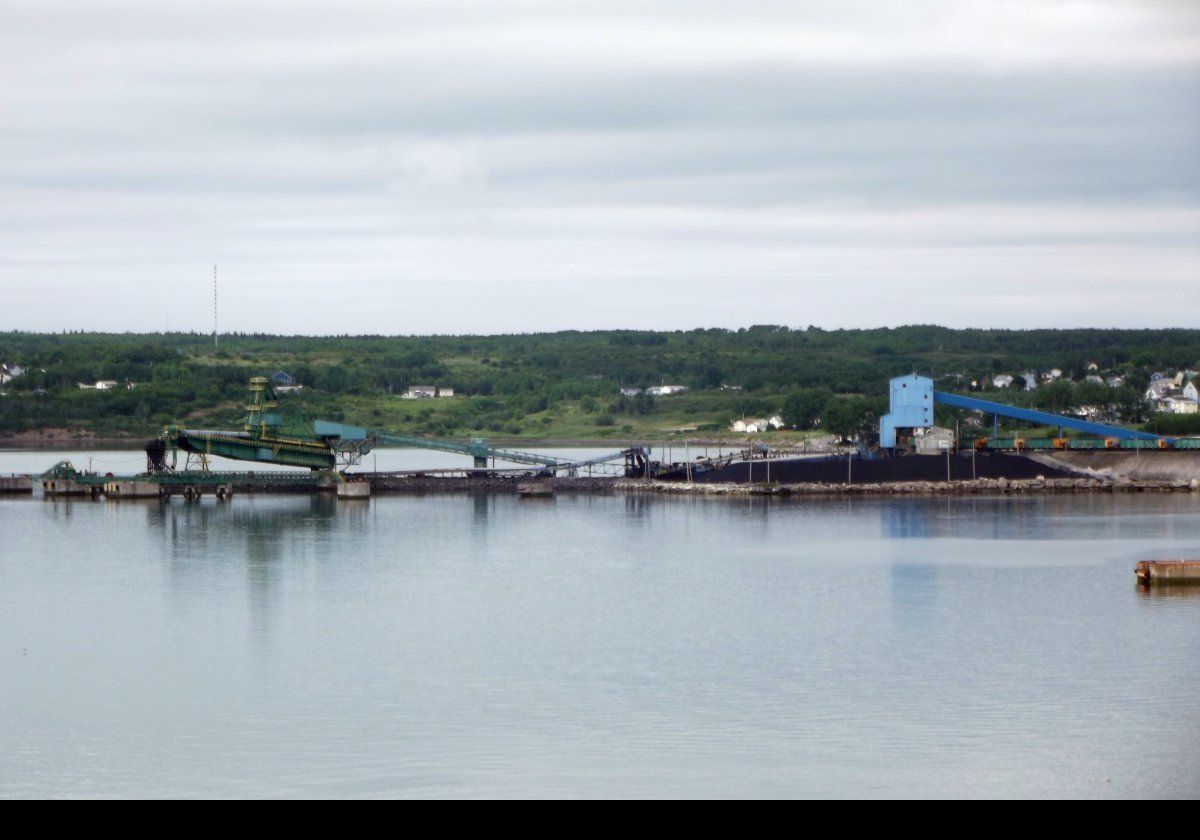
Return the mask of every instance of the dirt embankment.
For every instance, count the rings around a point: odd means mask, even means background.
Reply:
[[[1170,451],[1151,450],[1146,452],[1128,451],[1073,451],[1029,454],[1029,458],[1050,468],[1073,470],[1077,474],[1106,479],[1173,481],[1200,479],[1200,450],[1188,450]]]
[[[90,442],[96,439],[95,433],[91,431],[56,427],[51,427],[12,433],[0,434],[0,444],[25,445],[45,445],[57,443],[69,443]]]
[[[119,449],[141,449],[147,438],[140,436],[107,435],[99,436],[93,431],[52,427],[15,433],[0,434],[0,448],[58,449],[90,449],[100,447]]]

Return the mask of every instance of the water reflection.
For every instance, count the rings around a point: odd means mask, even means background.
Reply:
[[[38,500],[39,504],[47,506],[55,517],[65,520],[70,520],[82,509],[92,508],[99,504],[99,500],[95,500],[85,496],[52,496]]]
[[[624,495],[624,507],[626,519],[632,523],[644,524],[649,517],[653,500],[651,496],[647,494],[632,493]]]
[[[1111,494],[906,498],[862,502],[867,505],[877,505],[880,512],[881,535],[893,539],[962,538],[997,540],[1042,540],[1087,538],[1102,540],[1124,540],[1144,538],[1184,538],[1190,535],[1178,515],[1181,502],[1185,508],[1191,507],[1192,499],[1156,497],[1115,496]]]
[[[0,795],[425,795],[858,796],[870,794],[973,796],[1190,795],[1196,790],[1199,587],[1159,587],[1131,593],[1134,555],[1175,556],[1193,544],[1200,519],[1194,500],[1177,497],[1026,499],[730,499],[561,495],[549,504],[493,495],[377,496],[364,505],[322,497],[243,495],[230,503],[0,502]]]
[[[919,629],[928,627],[936,614],[937,587],[939,572],[938,566],[933,564],[897,563],[892,566],[890,575],[891,585],[891,603],[902,626]]]
[[[1143,584],[1135,582],[1134,586],[1140,596],[1146,600],[1195,599],[1200,599],[1200,584],[1192,583],[1167,583],[1159,582],[1151,584]]]
[[[251,602],[260,607],[270,599],[275,567],[284,562],[297,560],[297,545],[314,545],[329,540],[340,519],[362,519],[366,511],[340,511],[336,500],[330,494],[314,494],[308,496],[265,499],[238,498],[233,502],[171,500],[136,503],[142,508],[149,531],[160,535],[164,555],[175,589],[184,595],[196,587],[196,579],[218,574],[232,561],[244,565],[250,586]],[[119,502],[122,512],[126,512],[130,502]]]
[[[881,511],[881,523],[883,536],[891,538],[926,538],[934,535],[934,519],[927,505],[921,500],[908,500],[885,503]]]
[[[473,495],[472,499],[473,505],[473,520],[477,526],[486,526],[488,522],[491,506],[494,498],[492,494],[477,493]]]

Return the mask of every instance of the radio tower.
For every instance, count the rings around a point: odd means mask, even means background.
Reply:
[[[213,301],[214,323],[213,335],[214,343],[214,351],[219,350],[218,315],[218,296],[217,273],[217,265],[214,263],[213,272]]]

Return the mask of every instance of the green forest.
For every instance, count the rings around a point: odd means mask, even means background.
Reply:
[[[933,377],[941,390],[990,392],[988,397],[1064,413],[1082,405],[1103,405],[1116,420],[1178,434],[1200,432],[1195,416],[1155,416],[1141,397],[1153,374],[1200,369],[1200,330],[989,330],[915,326],[857,331],[763,325],[734,330],[557,332],[541,334],[419,337],[222,335],[217,348],[209,334],[0,333],[0,362],[25,371],[0,387],[0,436],[49,429],[62,436],[83,431],[108,438],[153,436],[170,422],[208,428],[238,426],[248,377],[283,371],[304,387],[281,398],[284,411],[298,417],[340,420],[387,430],[428,435],[584,439],[723,435],[734,418],[782,415],[791,437],[814,431],[844,435],[871,428],[885,405],[888,379],[912,371]],[[1031,391],[993,388],[994,375],[1061,369],[1062,378]],[[416,383],[454,389],[453,399],[400,399]],[[685,385],[688,391],[670,396],[622,396],[620,389],[664,385]],[[1121,376],[1117,387],[1085,380],[1088,375]],[[102,379],[118,383],[109,390],[81,389]]]

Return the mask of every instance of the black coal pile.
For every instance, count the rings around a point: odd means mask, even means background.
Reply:
[[[974,474],[970,454],[950,456],[951,480],[969,480],[973,478],[1007,479],[1058,478],[1076,477],[1071,471],[1046,466],[1022,456],[1002,453],[980,453],[975,456]],[[872,484],[917,481],[946,481],[947,458],[940,455],[912,456],[867,460],[853,459],[849,471],[852,484]],[[845,457],[831,460],[797,459],[770,462],[770,481],[784,484],[801,483],[846,483],[848,470],[847,461]],[[767,465],[762,461],[739,463],[694,476],[694,481],[709,483],[733,483],[762,482],[767,480]]]

